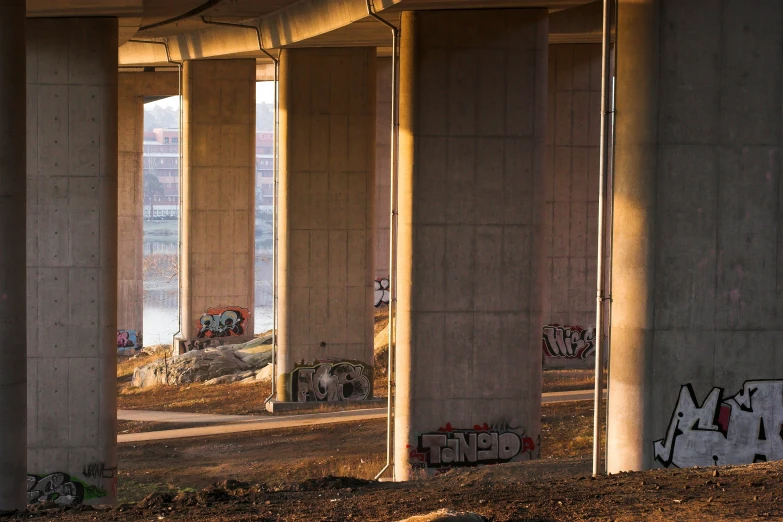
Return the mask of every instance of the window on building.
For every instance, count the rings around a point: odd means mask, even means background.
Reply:
[[[170,138],[166,137],[164,139],[164,143],[168,144],[170,140],[168,139]]]

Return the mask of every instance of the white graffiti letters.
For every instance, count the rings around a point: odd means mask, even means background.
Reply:
[[[311,366],[296,368],[291,374],[292,396],[297,402],[320,401],[349,401],[364,400],[368,398],[371,391],[370,381],[364,373],[364,367],[360,364],[347,362],[324,363]]]
[[[545,356],[560,358],[585,359],[595,355],[595,332],[594,328],[589,328],[585,329],[580,326],[571,326],[549,325],[544,327],[543,332],[543,348]]]
[[[487,425],[481,426],[476,426],[471,430],[456,430],[448,424],[436,432],[422,434],[419,438],[418,449],[410,454],[414,465],[418,466],[436,468],[447,466],[471,466],[503,462],[508,462],[523,453],[527,453],[531,458],[536,446],[531,438],[513,431],[498,431],[490,429]]]
[[[375,306],[376,308],[380,307],[384,305],[388,305],[389,301],[390,292],[389,291],[389,280],[385,278],[375,280],[374,289]]]
[[[40,477],[33,475],[27,475],[27,499],[29,504],[52,502],[59,505],[76,505],[82,503],[84,496],[84,487],[79,483],[71,480],[69,475],[64,473],[53,473],[46,476]]]
[[[682,467],[720,465],[734,465],[783,459],[783,380],[747,381],[736,395],[723,399],[723,388],[714,388],[699,407],[691,384],[682,386],[677,404],[669,424],[665,438],[654,442],[654,456],[665,467]]]

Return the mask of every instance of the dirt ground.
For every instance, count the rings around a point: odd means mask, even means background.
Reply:
[[[385,424],[383,420],[176,440],[119,445],[119,489],[121,502],[133,502],[110,509],[77,508],[72,510],[52,509],[10,516],[6,520],[53,519],[65,521],[114,520],[248,521],[252,520],[331,521],[394,521],[444,508],[476,512],[492,521],[681,520],[754,520],[783,518],[783,463],[714,469],[665,470],[590,478],[591,422],[590,401],[544,405],[542,427],[542,458],[537,461],[452,470],[430,480],[395,484],[368,481],[385,463]]]

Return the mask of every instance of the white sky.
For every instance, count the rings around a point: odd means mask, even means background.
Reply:
[[[274,82],[271,81],[256,82],[256,99],[257,103],[265,102],[271,104],[274,102]],[[144,105],[147,107],[164,107],[176,109],[179,105],[178,96],[174,96],[146,104]]]

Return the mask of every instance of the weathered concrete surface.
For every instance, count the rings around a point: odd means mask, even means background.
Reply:
[[[551,235],[545,246],[547,257],[545,268],[547,276],[551,281],[545,305],[545,325],[580,326],[591,332],[595,325],[596,260],[598,225],[598,201],[601,70],[601,44],[561,44],[549,46],[548,117],[546,159],[547,179],[543,196],[546,201],[547,228]],[[595,366],[595,357],[552,356],[548,350],[544,350],[543,361],[546,368],[587,368]]]
[[[376,117],[375,140],[376,144],[375,155],[376,174],[375,187],[375,208],[376,218],[374,278],[380,279],[389,277],[389,241],[390,219],[390,183],[391,143],[392,61],[391,57],[378,57],[376,63],[377,72],[376,81]]]
[[[373,262],[375,159],[375,48],[345,48],[341,49],[285,49],[281,56],[280,186],[279,335],[278,400],[292,401],[290,376],[297,362],[322,360],[357,361],[369,366],[373,357]]]
[[[118,312],[117,325],[119,330],[131,330],[136,332],[138,339],[143,339],[143,170],[144,96],[174,96],[178,94],[178,82],[177,73],[165,72],[142,72],[138,73],[119,73],[118,78],[118,256]]]
[[[27,321],[25,275],[26,190],[25,175],[25,5],[25,0],[0,0],[0,71],[0,149],[0,417],[2,424],[0,431],[0,470],[0,510],[22,509],[26,503],[24,480],[26,468],[26,408],[27,404],[26,339],[23,326]]]
[[[183,227],[181,273],[182,293],[181,300],[182,336],[187,339],[213,335],[201,332],[201,319],[206,313],[220,316],[220,311],[233,307],[245,309],[241,324],[231,335],[240,338],[253,337],[254,289],[255,165],[255,61],[251,59],[186,61],[184,71],[183,196],[182,213]],[[225,331],[216,336],[228,335]]]
[[[726,411],[717,403],[705,404],[698,431],[693,431],[695,405],[675,410],[683,385],[691,384],[695,402],[702,404],[714,386],[725,389],[724,399],[742,390],[744,381],[783,379],[783,358],[779,355],[783,306],[783,274],[778,265],[783,249],[783,224],[781,217],[781,162],[783,66],[783,1],[762,1],[749,10],[743,2],[723,2],[706,11],[689,2],[650,0],[643,2],[620,1],[618,44],[617,129],[613,279],[613,311],[609,414],[609,471],[650,468],[699,451],[709,465],[730,462],[737,453],[749,453],[749,460],[778,458],[780,393],[766,398],[759,385],[747,390]],[[704,430],[722,430],[723,449]],[[671,453],[654,451],[656,439],[663,439]],[[677,444],[665,439],[679,421]],[[740,443],[735,435],[743,430],[751,435]]]
[[[543,272],[545,227],[543,194],[547,81],[547,10],[422,11],[402,13],[398,319],[397,333],[395,443],[395,476],[402,481],[427,473],[454,454],[425,446],[423,435],[450,427],[478,436],[481,427],[516,443],[502,452],[505,460],[535,458],[539,450],[541,387],[541,329],[543,325],[543,293],[548,283]],[[474,455],[457,466],[489,462],[483,453],[479,463]]]
[[[85,503],[114,503],[116,495],[116,354],[117,298],[117,20],[113,18],[72,18],[68,19],[36,19],[27,21],[27,147],[28,233],[27,237],[28,375],[28,473],[43,477],[53,473],[65,473],[72,479],[94,487],[84,494]]]

